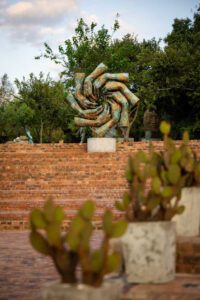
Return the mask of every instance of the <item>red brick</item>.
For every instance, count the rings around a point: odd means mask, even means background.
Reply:
[[[105,208],[109,208],[113,209],[115,201],[121,199],[124,192],[128,187],[127,183],[124,177],[124,172],[129,156],[142,149],[147,152],[149,144],[144,142],[126,142],[117,144],[117,153],[87,153],[86,144],[82,145],[76,144],[37,144],[33,145],[7,144],[0,144],[0,229],[23,229],[29,227],[28,217],[31,210],[35,207],[41,207],[46,199],[50,196],[59,204],[65,208],[66,218],[65,224],[67,225],[85,199],[95,200],[97,209],[94,220],[95,226],[100,227],[100,220]],[[195,239],[179,239],[177,244],[178,270],[199,273],[200,238]],[[200,141],[191,141],[190,145],[196,152],[200,157]],[[163,145],[163,141],[152,142],[156,150],[160,150]],[[115,219],[121,215],[114,209]]]
[[[147,152],[149,144],[144,142],[125,142],[117,144],[117,153],[87,153],[86,148],[86,144],[82,145],[76,144],[36,144],[32,145],[8,144],[0,144],[0,166],[1,170],[0,175],[0,221],[7,221],[22,220],[27,221],[28,214],[23,213],[28,212],[34,207],[41,206],[44,201],[50,196],[66,208],[66,212],[71,206],[75,210],[79,208],[82,202],[87,199],[93,199],[97,204],[97,210],[108,206],[113,207],[116,200],[120,200],[127,187],[127,183],[124,177],[124,171],[129,155],[134,155],[135,152],[142,149]],[[191,141],[191,147],[200,153],[200,141]],[[159,150],[163,145],[163,141],[153,142],[155,149]]]

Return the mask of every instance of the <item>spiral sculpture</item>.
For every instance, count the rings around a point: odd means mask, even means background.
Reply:
[[[139,98],[134,95],[128,88],[126,85],[129,79],[128,73],[118,73],[116,74],[106,73],[108,67],[101,62],[90,75],[86,77],[85,73],[76,73],[75,78],[75,94],[69,93],[67,99],[73,109],[74,109],[78,112],[79,116],[74,118],[75,124],[79,127],[91,127],[93,136],[96,137],[103,137],[108,134],[109,131],[117,126],[122,129],[128,128],[129,124],[129,108],[136,106],[139,102]]]

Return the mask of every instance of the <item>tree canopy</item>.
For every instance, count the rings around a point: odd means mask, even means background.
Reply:
[[[29,126],[36,142],[53,142],[63,138],[66,142],[75,142],[79,140],[73,121],[75,113],[66,102],[66,93],[74,87],[74,73],[79,72],[90,73],[100,62],[104,62],[109,68],[109,72],[128,72],[130,77],[129,88],[141,99],[141,103],[137,118],[130,132],[130,136],[139,139],[144,137],[143,115],[145,110],[155,110],[159,115],[161,119],[169,120],[173,125],[173,136],[179,139],[184,129],[188,130],[192,138],[196,139],[200,138],[200,59],[200,7],[194,14],[193,18],[175,19],[172,26],[172,31],[164,38],[164,46],[158,41],[153,38],[139,42],[136,36],[128,34],[120,38],[115,38],[115,33],[119,28],[120,24],[117,18],[113,25],[113,29],[109,30],[103,25],[99,30],[96,23],[86,24],[83,18],[79,20],[73,37],[64,41],[58,48],[58,53],[54,52],[48,44],[44,44],[44,53],[35,58],[39,59],[44,57],[62,65],[63,69],[61,80],[55,81],[48,76],[41,74],[38,78],[31,73],[29,79],[15,80],[18,93],[13,99],[13,91],[6,74],[2,78],[0,84],[0,124],[1,136],[5,136],[9,139],[23,132],[25,127]]]
[[[15,83],[18,89],[18,93],[13,100],[7,103],[2,110],[1,118],[3,121],[4,126],[2,129],[4,136],[8,136],[12,139],[20,135],[25,135],[25,129],[28,128],[33,136],[34,142],[57,142],[62,139],[70,142],[71,141],[76,140],[76,129],[74,128],[72,123],[74,114],[72,110],[65,101],[66,95],[65,89],[63,84],[60,80],[55,82],[48,74],[45,78],[43,72],[37,77],[32,74],[31,73],[28,79],[23,79],[22,81],[16,80]]]

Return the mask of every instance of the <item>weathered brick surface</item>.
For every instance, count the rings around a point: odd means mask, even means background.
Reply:
[[[97,207],[95,222],[99,223],[100,216],[106,207],[112,208],[115,201],[120,200],[124,192],[127,188],[127,184],[124,178],[124,172],[129,155],[133,155],[136,151],[141,150],[147,151],[149,144],[144,142],[128,142],[117,144],[117,153],[87,153],[86,149],[86,145],[70,144],[42,144],[31,145],[9,144],[0,144],[0,229],[23,229],[28,227],[28,216],[31,209],[35,207],[41,207],[46,199],[50,196],[59,204],[61,204],[65,209],[67,220],[70,220],[83,201],[87,199],[95,200]],[[177,272],[195,273],[200,274],[200,238],[190,240],[186,239],[179,240],[178,245],[177,257],[178,261]],[[200,155],[200,141],[191,141],[192,148]],[[162,148],[162,142],[154,142],[154,147],[158,150]],[[119,213],[115,211],[116,218]]]
[[[182,273],[200,274],[200,236],[198,237],[180,237],[178,238],[177,247],[177,272]]]
[[[116,153],[87,153],[86,148],[86,144],[82,145],[76,144],[37,144],[33,145],[19,144],[0,144],[0,229],[8,229],[27,228],[28,224],[28,217],[30,210],[34,207],[41,207],[47,198],[51,197],[66,209],[67,220],[71,219],[82,202],[87,199],[91,199],[95,201],[97,205],[96,222],[106,207],[112,208],[115,201],[120,200],[127,187],[126,181],[124,178],[124,171],[129,155],[133,155],[138,150],[148,150],[149,144],[144,142],[127,142],[125,143],[118,143]],[[194,150],[200,153],[200,141],[192,141],[191,145]],[[153,142],[154,146],[158,150],[162,148],[163,142]]]
[[[0,300],[37,300],[41,299],[40,295],[42,286],[47,282],[60,280],[57,274],[50,258],[42,255],[33,250],[30,244],[27,231],[1,231],[0,234],[0,286]],[[125,290],[121,298],[121,300],[185,300],[200,300],[200,275],[193,275],[179,274],[174,281],[164,284],[149,284],[141,285],[125,286]],[[94,236],[92,242],[93,247],[97,246],[101,240],[102,237],[101,232],[97,231]]]

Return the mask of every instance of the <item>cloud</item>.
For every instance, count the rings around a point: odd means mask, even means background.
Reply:
[[[62,72],[63,71],[63,67],[61,65],[57,64],[56,64],[52,61],[48,63],[48,69],[51,74],[52,72],[56,74],[58,74]]]
[[[88,14],[88,12],[83,10],[80,14],[81,16],[87,24],[91,24],[92,22],[97,23],[99,22],[99,17],[97,15],[93,14]]]
[[[1,19],[3,15],[5,8],[5,7],[7,4],[8,3],[7,0],[0,0],[0,21],[1,23]]]
[[[53,22],[57,22],[60,18],[64,17],[68,13],[76,8],[76,4],[75,0],[61,0],[57,1],[51,0],[30,0],[28,1],[20,1],[12,5],[8,6],[5,12],[8,19],[13,23],[20,24],[18,23],[27,22],[33,23],[37,22],[44,23]]]
[[[80,20],[78,19],[83,18],[84,22],[89,25],[93,22],[94,23],[99,23],[99,18],[98,16],[94,14],[90,14],[86,11],[85,10],[81,10],[78,14],[77,18],[72,20],[66,25],[68,25],[69,33],[70,31],[69,36],[70,38],[74,32],[74,30],[77,26],[77,20]]]
[[[8,0],[1,0],[0,3],[0,7],[1,7],[7,4],[8,2]]]
[[[18,1],[13,4],[9,4],[9,2],[5,0],[0,0],[0,30],[4,30],[10,37],[16,41],[25,41],[34,43],[40,41],[45,35],[58,36],[64,33],[64,27],[62,27],[62,23],[68,15],[77,10],[76,0],[61,0],[57,1],[53,0],[34,0]]]
[[[52,35],[56,36],[57,35],[61,35],[65,33],[65,29],[62,27],[58,28],[60,27],[55,28],[51,27],[42,27],[39,32],[40,36],[43,37],[47,35]]]
[[[123,36],[124,35],[129,34],[127,33],[131,34],[135,34],[136,32],[136,27],[124,20],[125,19],[120,18],[119,20],[120,28],[119,30],[121,35]]]

